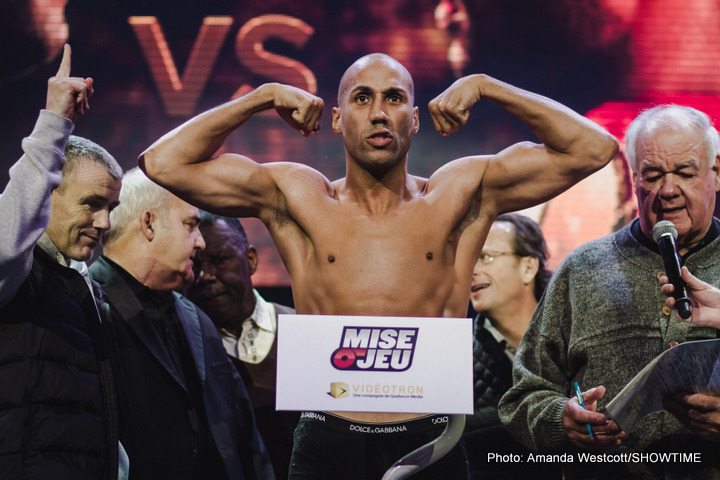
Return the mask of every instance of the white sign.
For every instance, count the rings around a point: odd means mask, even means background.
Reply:
[[[310,315],[280,315],[278,321],[276,410],[460,414],[473,414],[472,343],[472,320],[468,318],[436,318]]]

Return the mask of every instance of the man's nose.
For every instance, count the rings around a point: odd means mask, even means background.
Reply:
[[[199,260],[197,260],[198,262],[197,266],[199,270],[197,277],[198,282],[203,282],[210,281],[215,279],[215,269],[214,265],[210,262]]]
[[[205,249],[206,245],[203,237],[199,230],[198,230],[196,235],[195,237],[195,241],[194,246],[196,249],[203,250]]]
[[[658,194],[663,197],[672,197],[677,196],[679,192],[677,182],[677,178],[672,174],[668,174],[663,177],[661,185]]]
[[[371,114],[370,119],[373,124],[378,123],[386,123],[389,118],[385,111],[384,106],[381,102],[374,102],[371,108]]]
[[[96,212],[93,217],[93,221],[92,226],[96,229],[102,231],[108,230],[110,227],[110,211],[107,209],[103,209]]]

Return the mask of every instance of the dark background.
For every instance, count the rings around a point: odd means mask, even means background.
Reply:
[[[344,154],[341,141],[330,129],[330,108],[336,104],[336,88],[343,71],[359,56],[378,50],[397,57],[414,75],[421,127],[410,152],[410,173],[427,176],[447,161],[465,155],[494,153],[520,140],[536,140],[524,125],[488,101],[473,108],[470,124],[449,138],[435,133],[425,106],[460,75],[483,72],[512,84],[551,97],[596,120],[621,139],[626,124],[638,109],[669,98],[705,108],[713,117],[717,90],[714,79],[716,23],[716,2],[692,2],[698,12],[686,13],[686,1],[542,0],[465,1],[407,0],[372,2],[329,0],[314,1],[140,0],[3,0],[4,14],[0,20],[0,103],[3,107],[0,142],[0,189],[8,181],[7,170],[21,156],[20,141],[31,132],[38,110],[44,106],[46,82],[57,70],[63,41],[71,43],[73,75],[94,77],[96,90],[89,113],[79,120],[74,133],[92,139],[107,148],[125,168],[135,167],[137,156],[161,135],[200,112],[229,100],[242,84],[254,87],[271,80],[287,83],[287,70],[252,68],[252,50],[235,51],[239,30],[266,15],[281,15],[304,22],[312,31],[303,45],[290,43],[287,32],[265,38],[261,48],[305,67],[316,78],[317,94],[327,102],[320,135],[307,139],[295,133],[272,113],[253,119],[229,138],[225,149],[247,155],[261,162],[291,160],[312,165],[332,180],[344,175]],[[182,115],[170,114],[128,17],[155,16],[181,80],[204,18],[211,16],[229,17],[231,25],[193,110]],[[622,225],[633,216],[627,168],[617,163],[607,188],[615,192],[605,207],[612,218],[601,230],[580,231],[565,245],[554,239],[567,229],[554,221],[574,213],[557,208],[547,216],[544,209],[531,214],[546,230],[556,265],[570,248]],[[245,221],[251,241],[260,251],[260,268],[254,283],[270,287],[290,285],[287,275],[263,226],[253,219]],[[448,50],[454,38],[462,47],[468,62],[455,68],[448,60]],[[438,5],[456,15],[447,26],[435,17]],[[689,55],[678,39],[704,46],[705,52]],[[692,23],[697,38],[689,41],[682,22]],[[677,80],[668,73],[684,68]],[[616,213],[624,204],[630,212]],[[698,25],[694,17],[707,20]]]

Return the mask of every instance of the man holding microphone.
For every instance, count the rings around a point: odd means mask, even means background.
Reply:
[[[705,114],[687,107],[659,106],[639,114],[626,133],[626,151],[632,170],[640,217],[621,231],[581,246],[569,255],[554,275],[521,343],[514,364],[514,387],[500,400],[500,419],[525,446],[541,452],[576,452],[580,450],[603,450],[610,454],[662,452],[701,453],[701,463],[666,464],[625,462],[576,463],[564,465],[566,477],[621,478],[640,475],[679,478],[720,478],[720,466],[717,461],[718,438],[707,425],[720,425],[720,398],[707,395],[678,395],[668,401],[669,411],[651,413],[626,432],[603,413],[607,403],[651,360],[675,343],[716,337],[716,330],[678,321],[666,305],[659,280],[665,270],[658,245],[653,239],[653,227],[663,219],[672,222],[678,231],[677,242],[683,262],[702,279],[717,283],[720,278],[720,222],[713,217],[715,194],[720,187],[718,147],[718,134]],[[582,394],[585,409],[575,397],[574,382],[586,389]],[[706,425],[702,428],[687,419],[702,417]]]

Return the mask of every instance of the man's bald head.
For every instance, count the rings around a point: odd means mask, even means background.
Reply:
[[[373,53],[364,56],[355,61],[345,72],[341,78],[338,90],[338,96],[337,101],[339,106],[340,105],[350,86],[357,72],[361,71],[370,66],[380,65],[384,65],[399,72],[406,77],[409,87],[408,93],[414,102],[414,83],[411,75],[407,69],[398,61],[394,58],[386,54],[380,53]]]

